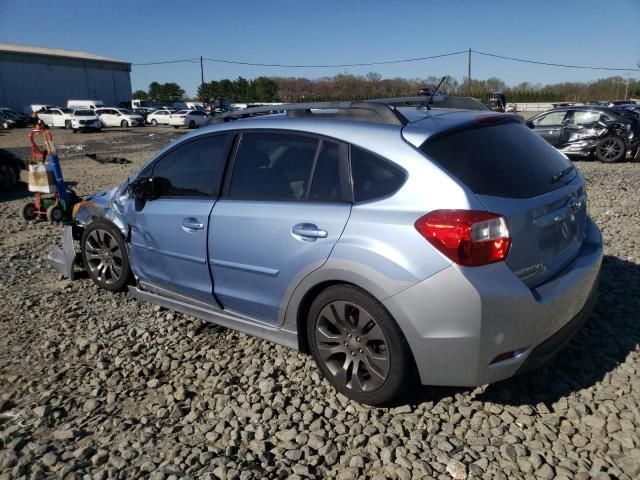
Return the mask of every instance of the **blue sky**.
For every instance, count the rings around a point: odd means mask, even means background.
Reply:
[[[501,55],[559,63],[634,68],[640,59],[640,0],[548,0],[424,1],[272,0],[268,1],[84,0],[0,0],[0,43],[16,43],[84,51],[137,63],[204,57],[263,63],[314,64],[354,63],[420,57],[472,48]],[[384,77],[421,77],[450,74],[460,79],[466,74],[467,56],[460,55],[436,60],[371,67],[329,68],[275,68],[205,63],[205,81],[226,78],[268,76],[304,76],[314,78],[342,73],[363,74],[374,70]],[[511,84],[527,81],[538,83],[579,80],[584,81],[614,74],[610,72],[566,69],[516,63],[473,55],[472,78],[496,76]],[[194,93],[200,81],[199,64],[182,63],[162,66],[134,66],[132,72],[133,89],[146,88],[151,81],[176,81],[190,94]],[[640,71],[630,75],[640,79]]]

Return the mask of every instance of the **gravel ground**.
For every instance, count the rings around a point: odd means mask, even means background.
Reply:
[[[0,478],[165,479],[206,478],[431,478],[634,479],[640,477],[640,358],[639,353],[640,269],[640,164],[603,165],[593,162],[576,163],[587,179],[590,213],[604,232],[605,254],[599,303],[585,327],[547,366],[524,376],[476,389],[419,388],[392,409],[364,407],[336,394],[317,370],[309,356],[118,294],[101,291],[87,279],[69,282],[47,267],[45,257],[62,232],[61,226],[23,222],[18,214],[29,193],[20,191],[0,196],[0,327]],[[56,129],[54,138],[62,146],[62,164],[67,179],[77,181],[80,194],[118,184],[163,144],[181,135],[172,130],[146,128],[135,131],[110,130],[100,134],[73,135]],[[84,158],[80,151],[125,156],[134,162],[129,165],[101,165]],[[0,134],[0,145],[26,153],[25,130]]]

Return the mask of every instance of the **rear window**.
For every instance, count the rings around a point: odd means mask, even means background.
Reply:
[[[544,140],[520,123],[511,122],[504,124],[481,127],[453,133],[445,136],[428,140],[421,146],[421,150],[433,160],[466,185],[475,193],[502,197],[527,198],[546,193],[561,186],[574,177],[577,173],[571,173],[554,182],[551,178],[572,165],[570,161]]]

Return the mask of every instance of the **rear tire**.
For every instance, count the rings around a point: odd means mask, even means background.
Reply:
[[[359,288],[349,285],[334,285],[321,292],[311,305],[307,321],[307,339],[312,354],[321,372],[337,391],[358,402],[376,406],[388,404],[414,383],[416,376],[410,348],[400,328],[381,303]]]
[[[59,205],[52,205],[47,208],[46,215],[48,221],[52,223],[59,223],[63,221],[64,217],[64,212]]]
[[[626,152],[625,142],[620,137],[606,137],[597,144],[595,148],[595,153],[598,160],[604,163],[615,163],[624,159]]]
[[[189,122],[188,128],[190,129],[194,129],[196,127],[195,120],[194,122],[193,120]]]
[[[97,220],[86,227],[81,238],[81,250],[82,260],[89,276],[95,284],[104,289],[112,291],[120,291],[125,289],[131,275],[125,244],[120,231],[110,222],[103,220]]]

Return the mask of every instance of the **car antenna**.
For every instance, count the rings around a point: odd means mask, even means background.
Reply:
[[[432,101],[435,95],[438,91],[440,87],[446,78],[446,76],[443,76],[442,78],[435,89],[434,90],[425,106],[427,110],[430,110]]]

